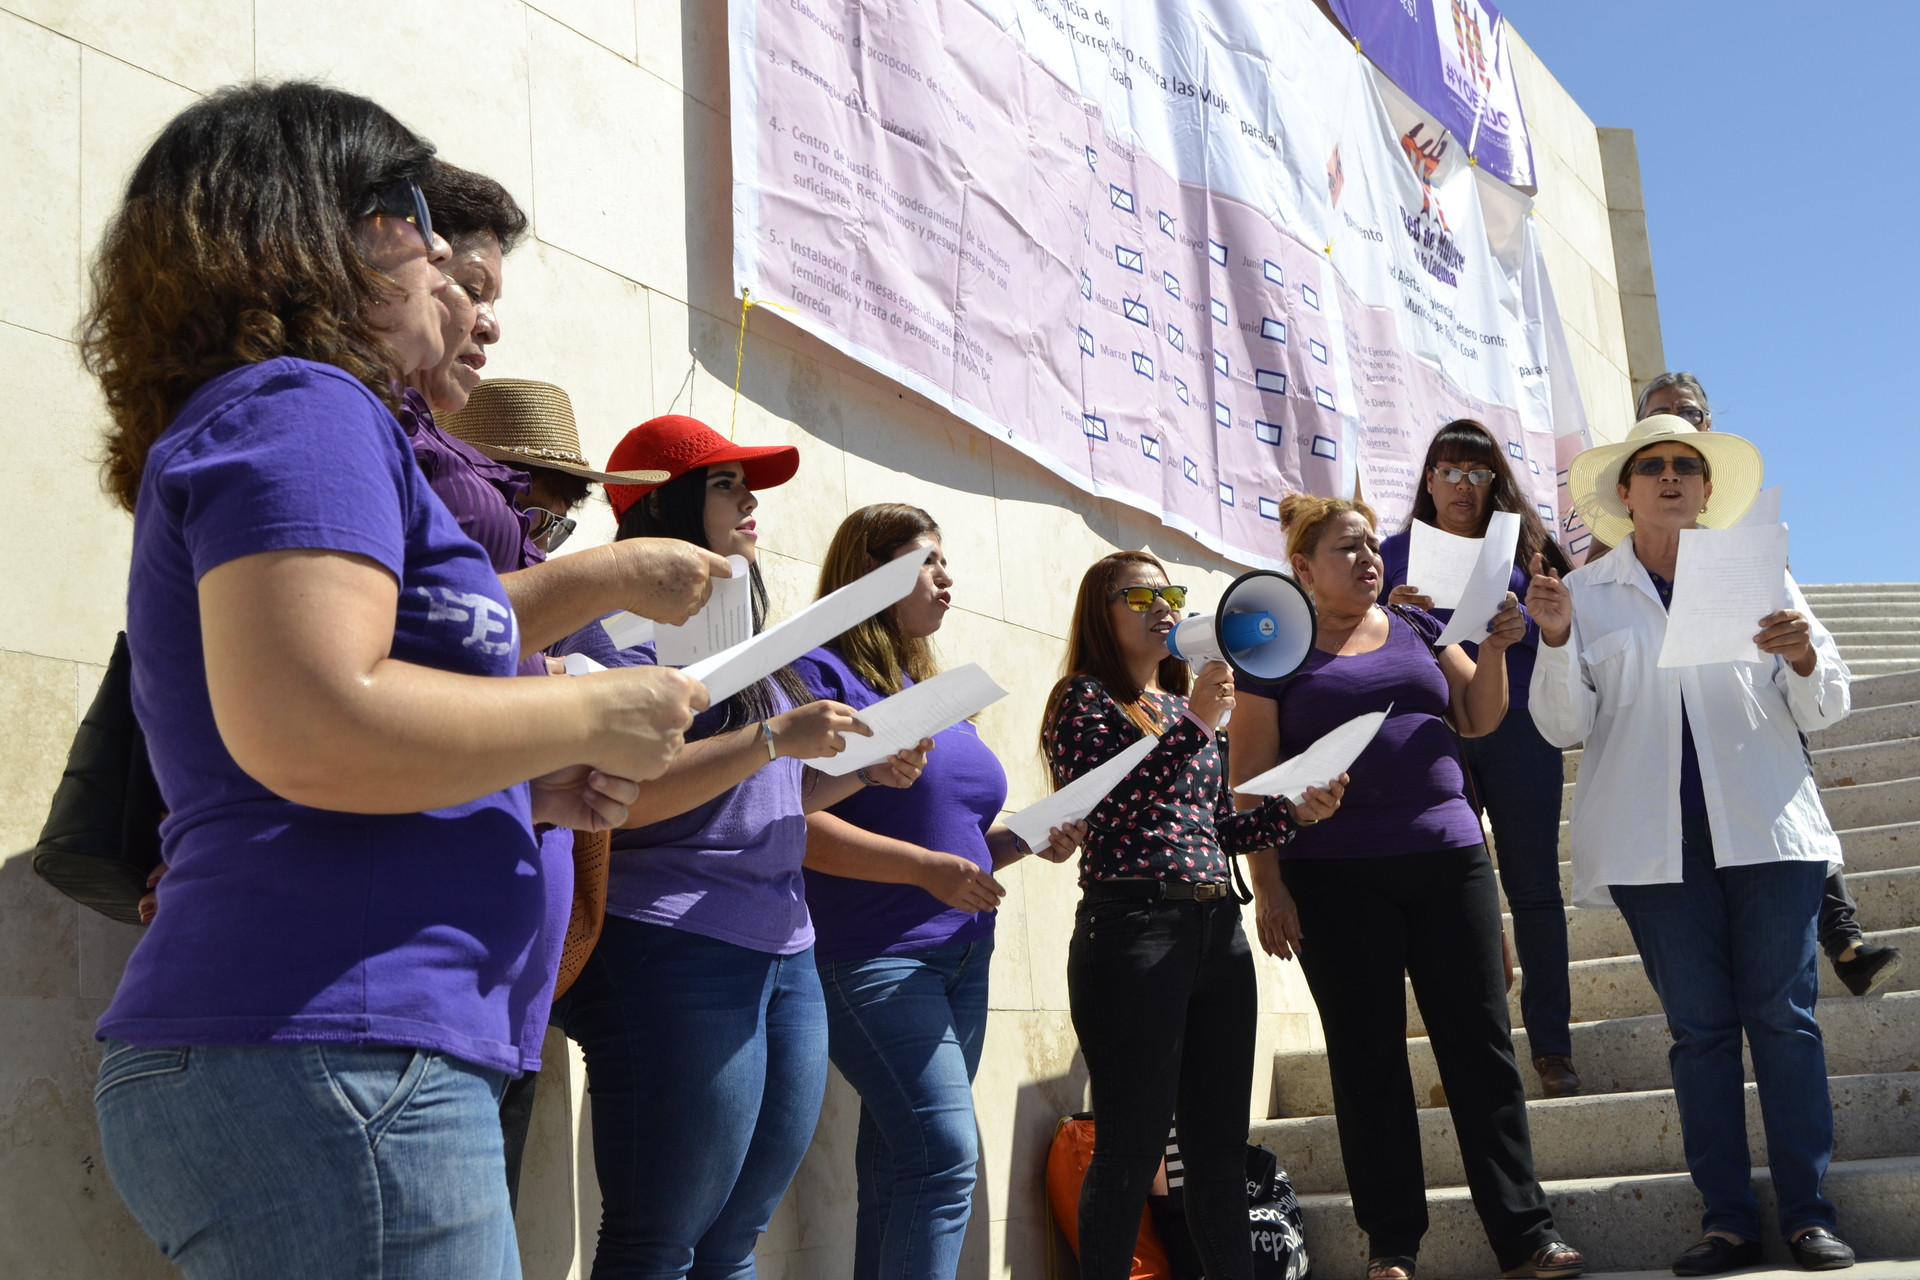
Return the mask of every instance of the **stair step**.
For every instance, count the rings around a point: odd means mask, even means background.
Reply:
[[[1855,677],[1890,675],[1907,675],[1920,673],[1920,662],[1906,658],[1867,658],[1848,661],[1848,667]]]
[[[1896,929],[1920,924],[1920,875],[1913,874],[1920,863],[1920,823],[1841,832],[1848,888],[1861,908],[1860,921],[1868,929]],[[1568,908],[1569,947],[1574,960],[1631,953],[1631,945],[1619,943],[1626,925],[1610,908]],[[1564,858],[1559,865],[1562,900],[1571,900],[1572,864]],[[1504,923],[1512,937],[1511,911],[1503,886],[1497,890]],[[1592,948],[1583,953],[1577,938],[1593,938]],[[1865,894],[1873,897],[1877,907],[1869,911]],[[1875,832],[1886,832],[1874,843],[1868,838]]]
[[[1850,630],[1837,627],[1829,629],[1835,641],[1844,650],[1849,646],[1859,646],[1879,644],[1904,644],[1913,643],[1916,636],[1920,636],[1920,619],[1911,619],[1913,625],[1891,630],[1881,629],[1868,629]],[[1870,622],[1863,620],[1854,620],[1864,627],[1883,627],[1893,625],[1893,622]]]
[[[1914,618],[1920,618],[1920,596],[1894,599],[1835,599],[1828,602],[1809,600],[1816,617],[1829,626],[1836,620],[1867,619],[1875,621]]]
[[[1821,788],[1844,787],[1916,777],[1920,777],[1920,736],[1901,740],[1872,742],[1848,746],[1826,747],[1813,752],[1814,777]]]
[[[1859,998],[1844,996],[1818,1001],[1815,1011],[1824,1038],[1829,1072],[1838,1076],[1920,1071],[1920,992],[1910,991]],[[1658,1014],[1573,1024],[1572,1055],[1586,1096],[1667,1088],[1671,1083],[1668,1056],[1671,1041],[1664,1017]],[[1331,1082],[1324,1049],[1278,1053],[1274,1057],[1273,1113],[1275,1118],[1331,1115],[1333,1108]],[[1416,1098],[1421,1107],[1445,1105],[1430,1041],[1425,1036],[1409,1039],[1407,1051]],[[1526,1030],[1517,1027],[1512,1038],[1529,1100],[1542,1097]],[[1745,1075],[1753,1078],[1749,1060]]]
[[[1663,1269],[1698,1238],[1703,1205],[1687,1174],[1649,1174],[1546,1182],[1545,1186],[1558,1233],[1582,1250],[1593,1272]],[[1920,1254],[1920,1155],[1860,1161],[1835,1161],[1830,1167],[1822,1190],[1838,1207],[1840,1234],[1864,1257],[1908,1257]],[[1427,1193],[1430,1226],[1418,1257],[1421,1280],[1485,1280],[1500,1273],[1465,1187],[1448,1187]],[[1354,1222],[1350,1198],[1341,1192],[1301,1196],[1301,1207],[1316,1280],[1359,1280],[1366,1275],[1367,1239]],[[1776,1210],[1769,1177],[1757,1169],[1752,1183],[1762,1205],[1763,1257],[1774,1263],[1789,1259],[1773,1225]]]
[[[1802,592],[1812,599],[1816,594],[1857,593],[1920,595],[1920,582],[1901,581],[1878,583],[1830,583],[1800,584]]]
[[[1831,787],[1823,789],[1820,794],[1830,822],[1836,830],[1909,822],[1920,818],[1920,776],[1847,787]]]
[[[1568,965],[1574,1022],[1636,1017],[1660,1012],[1659,1004],[1637,955],[1577,961]],[[1908,956],[1920,957],[1920,927],[1866,932],[1868,942],[1901,947]],[[1907,963],[1882,991],[1907,991],[1920,989],[1920,963]],[[1410,1037],[1426,1034],[1410,980],[1404,988]],[[1820,963],[1820,997],[1847,995],[1828,964]],[[1519,997],[1521,985],[1517,977],[1508,1001],[1511,1024],[1520,1025]]]
[[[1543,1181],[1637,1174],[1680,1173],[1687,1171],[1680,1119],[1672,1088],[1528,1102],[1527,1109],[1536,1173]],[[1829,1078],[1835,1129],[1835,1160],[1920,1156],[1920,1071]],[[1249,1141],[1272,1149],[1302,1194],[1348,1190],[1336,1121],[1331,1115],[1268,1121],[1254,1126]],[[1463,1185],[1465,1174],[1450,1112],[1439,1107],[1419,1110],[1423,1168],[1429,1188]],[[1756,1084],[1746,1085],[1748,1143],[1755,1165],[1766,1164],[1766,1149]]]
[[[1854,709],[1848,717],[1833,728],[1819,731],[1810,735],[1810,744],[1816,752],[1832,748],[1920,737],[1920,702],[1904,702],[1875,707]]]
[[[1856,710],[1879,707],[1899,703],[1920,701],[1920,671],[1881,675],[1867,675],[1857,671],[1850,690],[1852,707]]]
[[[1848,872],[1890,870],[1920,865],[1920,822],[1906,822],[1879,826],[1856,828],[1838,831]]]
[[[1860,1260],[1846,1273],[1848,1280],[1913,1280],[1920,1275],[1920,1257],[1890,1259]],[[1731,1280],[1805,1280],[1806,1272],[1795,1264],[1789,1262],[1779,1267],[1767,1265],[1724,1273]],[[1671,1280],[1672,1273],[1667,1267],[1652,1271],[1584,1273],[1585,1280]]]

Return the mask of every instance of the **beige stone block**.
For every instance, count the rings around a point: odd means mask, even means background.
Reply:
[[[787,1195],[795,1210],[797,1230],[796,1250],[808,1251],[826,1249],[838,1253],[837,1264],[821,1258],[815,1265],[826,1264],[827,1270],[815,1273],[844,1276],[851,1273],[856,1200],[854,1155],[860,1105],[859,1096],[836,1069],[830,1067],[826,1094],[811,1146]]]
[[[357,0],[314,0],[310,3],[258,5],[256,21],[260,76],[316,78],[374,99],[438,148],[443,158],[498,180],[531,212],[532,183],[525,88],[528,81],[527,13],[518,0],[468,0],[455,11],[432,5],[370,5]]]
[[[1653,295],[1628,294],[1621,297],[1622,317],[1629,371],[1635,392],[1666,368],[1658,301]]]
[[[92,1100],[101,1052],[92,1030],[105,1002],[83,999],[0,998],[0,1023],[8,1032],[0,1041],[0,1188],[0,1275],[85,1280],[136,1280],[178,1276],[135,1222],[111,1183],[102,1154]]]
[[[74,42],[12,14],[0,13],[0,170],[9,176],[0,200],[0,218],[9,230],[0,240],[0,320],[52,335],[69,336],[78,318],[81,301],[79,257],[81,49]]]
[[[1059,1118],[1085,1110],[1086,1075],[1066,1012],[1045,1011],[1028,1013],[991,1012],[984,1051],[973,1089],[982,1151],[977,1177],[992,1220],[1037,1216],[1041,1209],[1039,1194],[1048,1146]]]
[[[996,914],[989,995],[990,1009],[1026,1012],[1032,1009],[1032,959],[1028,949],[1027,922],[1030,871],[1045,882],[1052,865],[1036,858],[1024,858],[996,871],[995,877],[1007,892]]]
[[[1536,218],[1536,230],[1548,276],[1552,282],[1564,330],[1591,343],[1598,330],[1598,319],[1595,315],[1592,290],[1586,283],[1588,266],[1556,226]]]
[[[111,0],[6,0],[6,9],[76,41],[199,92],[208,92],[222,85],[250,78],[253,73],[256,7],[252,0],[211,0],[197,4],[129,4]]]
[[[1075,910],[1080,899],[1078,859],[1061,865],[1035,863],[1027,872],[1027,946],[1033,1007],[1037,1011],[1066,1014],[1070,1008],[1066,968],[1068,951],[1074,927]]]
[[[81,51],[80,135],[81,165],[80,251],[88,259],[97,251],[107,221],[119,209],[132,172],[165,125],[181,111],[198,99],[196,93],[164,78],[89,48]]]
[[[686,99],[665,82],[539,13],[528,13],[534,229],[543,240],[683,301],[687,298]]]
[[[557,1028],[548,1028],[543,1044],[541,1076],[534,1095],[534,1108],[522,1165],[516,1224],[523,1275],[529,1280],[572,1280],[582,1274],[578,1256],[579,1233],[577,1210],[580,1189],[575,1184],[573,1085],[571,1077],[576,1065],[568,1040]]]
[[[1076,593],[1088,567],[1115,548],[1115,504],[1098,499],[1074,487],[1015,450],[994,443],[994,479],[1003,589],[1008,620],[1028,629],[1064,639],[1068,634]]]
[[[1629,367],[1619,292],[1596,268],[1588,272],[1588,284],[1594,298],[1593,307],[1597,325],[1596,345],[1610,361],[1623,368]]]
[[[1652,295],[1657,291],[1651,257],[1651,251],[1644,213],[1638,210],[1616,210],[1609,210],[1609,223],[1615,263],[1615,278],[1622,293]]]
[[[1586,337],[1569,332],[1568,347],[1588,420],[1588,425],[1595,443],[1612,442],[1622,439],[1632,424],[1632,391],[1626,371],[1611,363]]]
[[[636,0],[639,64],[707,106],[725,115],[729,108],[727,5],[723,0]]]
[[[551,18],[629,62],[636,61],[636,15],[633,0],[527,0],[527,7]]]
[[[78,969],[78,994],[87,998],[110,999],[115,994],[132,952],[145,934],[144,926],[122,923],[89,908],[72,903],[77,919]]]
[[[1596,133],[1605,180],[1605,191],[1609,208],[1613,210],[1644,212],[1645,207],[1635,135],[1633,129],[1598,127]]]
[[[72,663],[23,653],[0,651],[0,723],[7,726],[0,762],[0,852],[9,853],[28,848],[35,842],[47,815],[50,798],[61,777],[78,723],[73,704],[75,675]]]
[[[31,869],[31,851],[22,851],[0,861],[0,998],[72,999],[80,995],[79,914],[83,909],[38,878]]]
[[[0,416],[0,450],[14,460],[16,486],[39,507],[62,512],[59,536],[38,541],[33,554],[11,559],[5,581],[13,597],[32,606],[0,612],[0,648],[101,663],[111,654],[115,633],[124,626],[126,575],[131,535],[131,518],[111,505],[101,490],[96,462],[105,418],[97,389],[80,367],[74,344],[0,323],[0,402],[9,410]],[[67,699],[74,695],[71,667],[66,674]],[[63,762],[67,743],[60,743],[59,756]]]

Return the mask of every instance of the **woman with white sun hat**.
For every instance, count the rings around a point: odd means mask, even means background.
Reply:
[[[1596,536],[1616,545],[1612,555],[1560,578],[1536,563],[1527,605],[1542,634],[1528,705],[1543,738],[1561,747],[1585,743],[1572,811],[1573,900],[1581,906],[1619,906],[1673,1032],[1671,1065],[1690,1173],[1706,1204],[1702,1239],[1674,1261],[1676,1275],[1711,1275],[1759,1261],[1760,1207],[1753,1193],[1745,1117],[1741,1030],[1750,1042],[1782,1235],[1800,1266],[1822,1270],[1851,1266],[1853,1253],[1836,1235],[1835,1207],[1820,1191],[1834,1143],[1824,1050],[1813,1012],[1817,989],[1815,926],[1824,880],[1842,855],[1806,764],[1799,734],[1831,727],[1848,714],[1850,673],[1789,574],[1786,607],[1754,622],[1763,662],[1659,667],[1682,530],[1735,525],[1760,491],[1763,461],[1751,442],[1661,413],[1637,422],[1623,442],[1584,451],[1568,470],[1572,501]]]

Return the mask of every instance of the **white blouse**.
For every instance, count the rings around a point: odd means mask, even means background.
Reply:
[[[1680,788],[1682,699],[1697,753],[1718,867],[1788,860],[1842,862],[1841,847],[1821,804],[1800,734],[1832,727],[1850,712],[1850,674],[1829,631],[1818,622],[1791,576],[1787,580],[1788,606],[1808,617],[1817,666],[1804,678],[1776,654],[1759,663],[1734,662],[1675,668],[1657,666],[1668,615],[1629,535],[1612,554],[1566,576],[1573,605],[1572,637],[1559,648],[1540,643],[1528,707],[1543,738],[1561,748],[1585,744],[1571,811],[1573,899],[1577,906],[1611,906],[1610,884],[1679,883],[1682,879]]]

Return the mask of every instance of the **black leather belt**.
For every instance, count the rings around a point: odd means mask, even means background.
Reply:
[[[1207,902],[1234,897],[1230,882],[1201,882],[1134,880],[1093,881],[1082,891],[1087,898],[1140,898],[1144,899]]]

